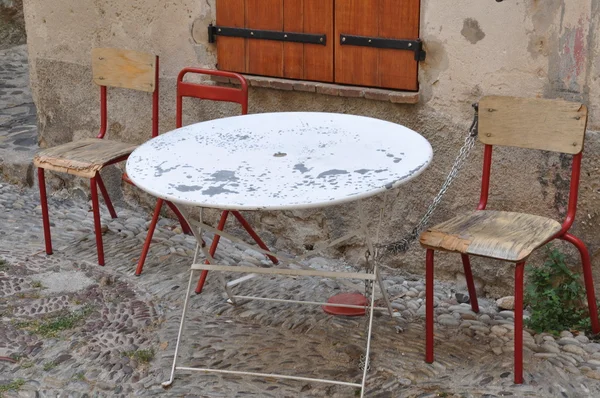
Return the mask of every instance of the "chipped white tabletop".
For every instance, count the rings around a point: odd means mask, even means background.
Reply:
[[[432,158],[432,149],[428,141],[419,134],[403,126],[382,120],[344,114],[292,112],[288,113],[264,113],[225,118],[190,125],[161,135],[141,145],[129,157],[126,167],[129,176],[136,186],[153,195],[176,203],[228,210],[284,210],[322,207],[365,198],[398,186],[418,176],[429,164]]]

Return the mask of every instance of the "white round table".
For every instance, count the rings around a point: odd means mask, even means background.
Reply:
[[[374,282],[378,283],[387,307],[382,308],[393,314],[376,262],[372,259],[374,248],[363,207],[359,206],[361,228],[293,260],[269,251],[257,236],[252,236],[262,249],[255,249],[286,265],[300,265],[295,268],[282,268],[217,265],[213,256],[219,236],[224,236],[245,246],[250,246],[245,242],[222,231],[222,224],[217,229],[202,222],[187,221],[216,234],[210,251],[203,249],[207,261],[192,265],[175,351],[170,380],[162,384],[167,387],[173,383],[176,370],[237,374],[327,383],[361,388],[361,398],[365,390],[375,298]],[[222,209],[225,215],[231,210],[241,223],[245,222],[237,210],[284,210],[322,207],[366,198],[396,187],[418,176],[432,161],[432,147],[420,134],[400,125],[372,118],[341,114],[299,113],[265,113],[226,118],[190,125],[159,136],[138,147],[127,160],[127,174],[136,186],[153,195],[177,204]],[[178,354],[194,271],[200,270],[252,274],[233,281],[227,281],[218,273],[226,293],[232,303],[236,305],[236,299],[325,305],[330,308],[370,310],[366,339],[367,343],[361,383],[344,381],[218,369],[177,366]],[[364,304],[342,301],[329,302],[301,301],[235,295],[231,289],[253,276],[261,274],[295,276],[358,279],[366,281]],[[300,260],[355,237],[363,238],[366,246],[367,272],[342,272],[308,269]],[[198,241],[197,252],[203,243],[200,234],[194,233]]]
[[[127,160],[127,174],[136,186],[153,195],[175,203],[230,210],[283,210],[321,207],[365,198],[395,187],[419,175],[432,160],[432,149],[427,140],[417,133],[400,125],[372,118],[341,114],[292,112],[255,114],[219,119],[190,125],[159,136],[138,147]]]

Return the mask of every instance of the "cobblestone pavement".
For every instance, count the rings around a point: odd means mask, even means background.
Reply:
[[[63,192],[54,193],[49,199],[55,253],[51,256],[44,255],[39,198],[36,188],[20,188],[0,179],[0,393],[8,397],[116,397],[143,396],[192,397],[353,397],[355,389],[295,381],[266,380],[261,378],[179,373],[172,388],[165,390],[159,384],[168,379],[195,240],[183,234],[175,221],[161,218],[142,277],[133,276],[150,215],[140,209],[116,208],[120,218],[112,220],[103,206],[106,267],[97,266],[90,202],[72,199]],[[560,338],[525,332],[525,385],[512,384],[513,312],[499,311],[493,301],[480,300],[481,313],[475,315],[467,304],[457,303],[454,284],[436,283],[436,363],[424,364],[424,283],[420,277],[385,269],[385,283],[398,316],[394,318],[379,313],[373,323],[372,365],[368,378],[367,397],[591,397],[600,396],[600,344],[564,331]],[[318,307],[252,302],[235,307],[228,304],[213,272],[202,294],[192,296],[180,364],[322,377],[360,381],[358,362],[364,348],[364,318],[344,318],[328,316]],[[334,294],[353,290],[348,285],[329,279],[264,277],[249,280],[237,288],[241,294],[321,301]],[[216,258],[225,263],[265,266],[261,255],[224,239]],[[316,268],[354,270],[354,265],[318,256],[307,263]],[[16,126],[11,118],[5,125]]]
[[[37,143],[36,111],[29,88],[29,81],[26,45],[0,50],[0,167],[13,180],[26,180],[31,185],[31,172],[30,161],[36,149]]]

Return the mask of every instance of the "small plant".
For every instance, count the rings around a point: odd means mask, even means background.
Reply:
[[[8,271],[9,267],[7,262],[5,260],[1,259],[0,260],[0,272],[3,272]]]
[[[64,313],[53,318],[42,321],[33,321],[17,323],[15,326],[19,328],[29,330],[44,337],[57,337],[61,331],[74,328],[92,312],[92,307],[87,306],[78,311],[68,313]]]
[[[145,350],[127,351],[122,353],[122,355],[136,360],[140,364],[144,363],[148,363],[152,361],[154,359],[155,353],[154,349],[143,349]]]
[[[58,365],[55,362],[51,361],[50,362],[46,362],[43,367],[44,372],[45,371],[49,371],[55,368]]]
[[[21,379],[16,379],[10,383],[2,385],[0,385],[0,397],[2,397],[4,392],[13,391],[19,391],[21,388],[25,383],[25,381]]]
[[[22,369],[26,369],[30,368],[34,366],[34,363],[30,361],[26,361],[22,363],[21,366]]]
[[[31,284],[32,287],[35,288],[43,288],[43,286],[41,282],[39,281],[33,281]]]
[[[86,381],[85,372],[82,371],[77,373],[72,377],[75,379],[79,381]]]
[[[587,311],[585,290],[581,282],[581,277],[569,269],[565,262],[564,254],[548,245],[548,258],[542,267],[537,268],[530,266],[526,268],[529,275],[525,293],[525,303],[530,306],[532,314],[530,318],[526,321],[526,325],[537,332],[544,332],[557,333],[564,330],[575,329],[589,331],[588,309]]]

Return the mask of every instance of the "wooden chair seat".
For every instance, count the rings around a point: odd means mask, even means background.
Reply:
[[[519,262],[525,259],[536,249],[544,244],[561,230],[561,224],[554,220],[539,216],[513,212],[483,210],[466,213],[430,228],[420,236],[420,242],[423,246],[432,249],[486,257],[514,262]]]
[[[137,146],[137,145],[108,140],[107,139],[87,138],[46,149],[38,153],[34,158],[34,165],[37,167],[55,171],[62,172],[88,178],[93,178],[100,169],[109,164],[130,154]]]

